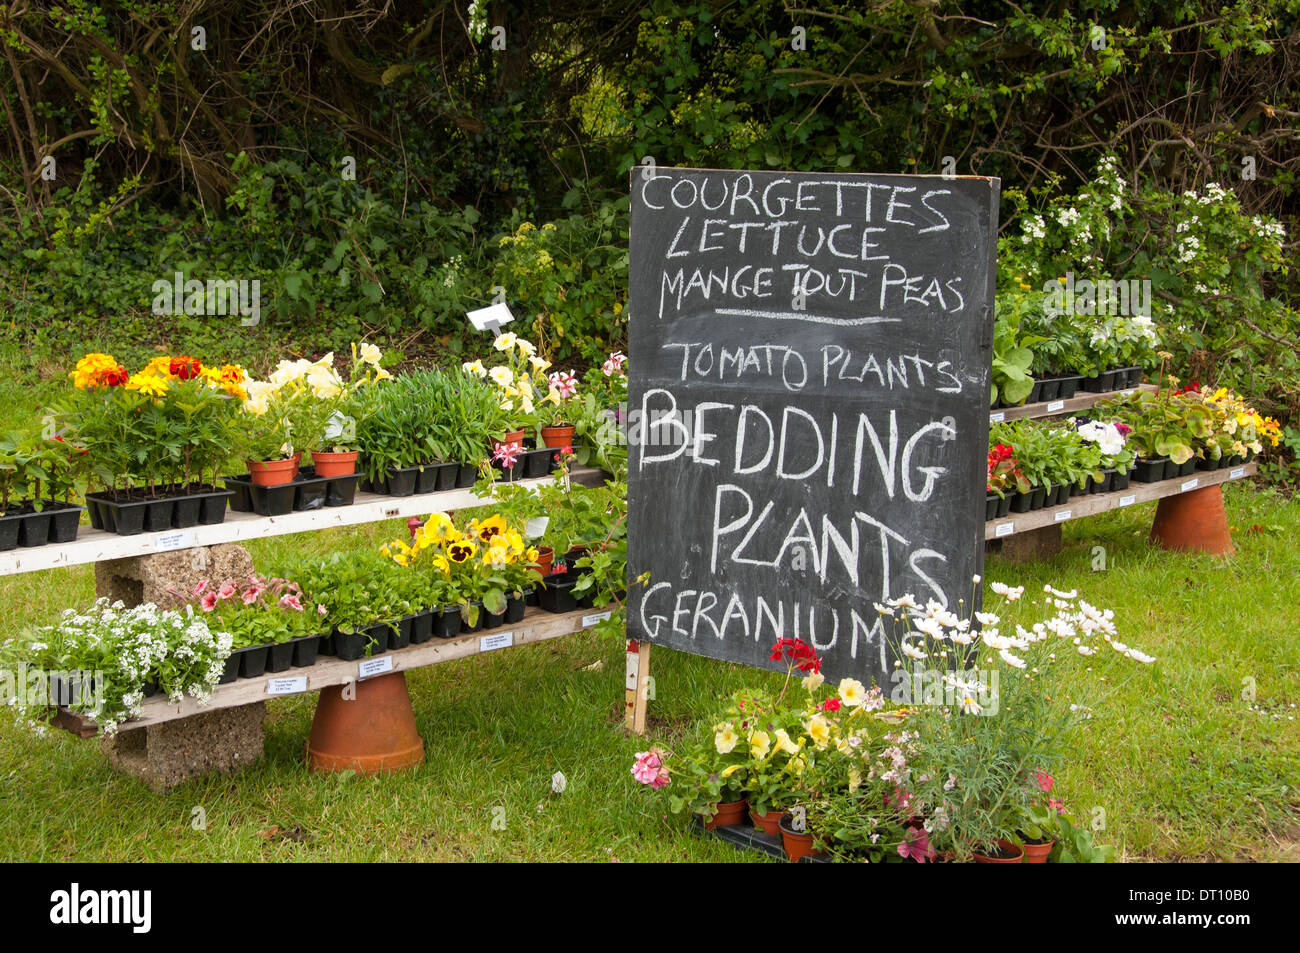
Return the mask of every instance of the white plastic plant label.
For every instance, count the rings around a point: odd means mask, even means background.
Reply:
[[[1229,474],[1230,478],[1234,480],[1243,478],[1245,475],[1245,467],[1238,467],[1232,469]]]
[[[1193,478],[1183,482],[1180,488],[1183,493],[1193,489],[1197,488],[1199,484],[1199,478]]]
[[[492,635],[480,637],[480,652],[486,652],[513,646],[513,632],[509,631],[502,633],[496,633]]]
[[[1063,410],[1065,406],[1065,400],[1057,400],[1047,404],[1046,411],[1050,413]]]
[[[487,307],[467,312],[467,316],[474,327],[478,330],[486,330],[495,329],[513,321],[513,315],[506,304],[494,304]]]
[[[188,531],[179,531],[181,532],[167,533],[159,536],[156,541],[156,551],[163,552],[193,547],[195,545],[193,533]]]
[[[608,619],[612,616],[609,610],[584,616],[582,620],[582,624],[583,628],[588,628]]]
[[[1136,500],[1136,494],[1132,494],[1121,497],[1118,505],[1121,507],[1126,507],[1135,504]]]
[[[363,660],[359,663],[358,678],[363,679],[394,670],[393,669],[393,659],[391,656]]]
[[[1005,412],[1003,411],[990,413],[989,418],[990,423],[999,423],[1005,421]]]
[[[530,519],[526,523],[524,535],[530,539],[538,538],[544,535],[549,524],[549,516],[543,516]]]
[[[1014,522],[1006,522],[995,527],[995,537],[1002,537],[1012,535],[1014,532]]]
[[[267,681],[266,695],[286,695],[299,693],[307,691],[307,676],[298,676],[296,677],[272,678]]]
[[[1072,510],[1066,509],[1068,510],[1058,511],[1054,513],[1054,522],[1060,522],[1068,520],[1072,518]]]

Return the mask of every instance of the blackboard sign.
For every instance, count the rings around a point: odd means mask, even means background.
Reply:
[[[817,647],[827,677],[874,678],[889,690],[883,625],[872,603],[910,592],[922,603],[933,598],[964,615],[972,609],[973,575],[982,572],[998,179],[705,170],[645,167],[631,171],[629,403],[629,573],[650,572],[647,586],[632,589],[628,615],[628,637],[763,668],[778,637],[799,637]]]

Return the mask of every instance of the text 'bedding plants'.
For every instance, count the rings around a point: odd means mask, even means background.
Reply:
[[[841,860],[900,861],[963,860],[1002,853],[1015,858],[1025,844],[1044,860],[1049,845],[1059,860],[1106,859],[1109,853],[1072,825],[1049,776],[1094,712],[1087,675],[1104,662],[1099,653],[1149,665],[1154,659],[1119,640],[1112,612],[1048,585],[1042,594],[1043,618],[1026,628],[988,610],[965,618],[933,601],[922,605],[909,594],[876,606],[886,626],[894,668],[888,684],[866,687],[850,677],[831,687],[816,670],[815,652],[797,640],[781,640],[773,652],[787,660],[788,674],[779,692],[742,691],[732,698],[695,742],[674,753],[660,746],[639,754],[631,772],[640,783],[667,792],[671,809],[713,817],[721,804],[747,797],[757,824],[782,808],[787,812],[781,833],[811,833],[813,847]],[[1020,600],[1024,590],[995,583],[990,588],[1007,606]]]

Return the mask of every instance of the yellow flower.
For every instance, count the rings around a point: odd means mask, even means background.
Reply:
[[[734,750],[739,740],[739,736],[734,730],[733,725],[727,724],[720,730],[715,733],[715,749],[720,754],[728,754]]]
[[[517,349],[523,354],[531,358],[535,354],[536,348],[532,343],[523,338],[519,338],[516,343]]]
[[[865,688],[861,682],[851,678],[845,678],[840,682],[838,693],[841,700],[847,707],[858,707],[863,703],[865,695]]]
[[[448,543],[447,550],[448,556],[453,563],[463,563],[475,554],[477,550],[475,543],[470,538],[465,538]]]
[[[464,362],[462,365],[462,370],[480,378],[487,377],[487,371],[481,360],[476,360],[472,362]]]
[[[812,672],[800,681],[805,690],[811,693],[821,686],[825,681],[824,677],[818,672]]]
[[[831,732],[830,724],[822,714],[816,714],[807,722],[806,726],[810,737],[818,748],[824,748],[830,740]]]
[[[503,366],[497,366],[490,370],[489,375],[494,382],[499,386],[504,388],[509,386],[513,383],[514,377],[513,373],[509,367]]]
[[[508,351],[516,345],[517,339],[517,335],[512,332],[505,332],[494,339],[494,348],[499,351]]]
[[[776,743],[776,750],[785,752],[791,755],[798,754],[800,748],[792,740],[785,729],[778,729],[775,731]]]
[[[450,565],[447,558],[441,555],[434,555],[431,561],[435,569],[444,574],[450,573]]]
[[[726,779],[737,772],[741,770],[744,766],[740,764],[733,764],[722,771],[719,775],[721,779]]]
[[[381,350],[373,344],[363,343],[359,349],[360,358],[362,362],[372,366],[377,367],[381,358]]]
[[[136,391],[148,396],[161,396],[167,392],[169,386],[166,379],[141,372],[130,376],[125,385],[125,389]]]
[[[771,749],[771,741],[770,737],[766,732],[760,731],[754,731],[749,736],[750,751],[751,755],[761,760],[767,757]]]
[[[170,370],[171,362],[171,357],[166,355],[157,357],[150,361],[140,373],[166,378],[172,378]],[[212,369],[205,368],[200,372],[200,376],[207,378]]]
[[[540,357],[534,356],[529,356],[529,362],[534,369],[539,372],[544,372],[551,366],[551,362]]]

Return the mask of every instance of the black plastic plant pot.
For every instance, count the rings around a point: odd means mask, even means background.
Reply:
[[[539,596],[540,607],[547,612],[556,613],[572,612],[578,608],[578,604],[572,593],[576,580],[573,576],[549,576]]]
[[[1066,503],[1073,495],[1074,484],[1067,482],[1063,482],[1058,489],[1058,495],[1057,499],[1058,505]]]
[[[320,635],[317,651],[318,656],[333,657],[335,653],[334,631],[332,630]]]
[[[1170,462],[1167,458],[1160,457],[1156,458],[1136,460],[1131,479],[1145,483],[1153,483],[1164,479],[1165,465]]]
[[[396,497],[406,497],[414,494],[418,472],[417,468],[411,467],[409,468],[390,468],[387,473],[387,494]]]
[[[337,630],[332,635],[333,647],[333,654],[342,661],[354,661],[362,657],[370,640],[365,630],[354,633],[347,633]]]
[[[269,651],[266,670],[273,673],[283,672],[289,669],[293,663],[294,647],[292,640],[269,646]]]
[[[296,638],[289,643],[292,647],[292,667],[307,667],[312,665],[316,662],[322,639],[322,635],[312,635]]]
[[[1127,380],[1127,388],[1135,388],[1140,386],[1144,372],[1144,368],[1140,366],[1136,366],[1128,369]]]
[[[371,625],[366,632],[369,638],[368,644],[370,657],[386,653],[392,645],[392,640],[397,634],[394,628],[387,622]]]
[[[1092,481],[1090,477],[1084,477],[1082,483],[1076,483],[1072,485],[1072,494],[1075,496],[1085,496],[1091,494],[1093,491]]]
[[[457,475],[455,484],[455,488],[468,488],[473,486],[477,480],[478,470],[476,464],[459,464],[457,470]]]
[[[174,509],[174,499],[163,499],[150,501],[146,504],[144,524],[145,531],[152,532],[160,532],[171,528]]]
[[[152,697],[158,694],[160,690],[158,683],[151,679],[144,682],[142,689],[143,696],[146,698]]]
[[[457,473],[459,468],[457,464],[453,462],[434,465],[435,477],[435,492],[453,490],[456,486]]]
[[[227,684],[235,681],[238,676],[240,665],[241,656],[236,652],[232,652],[225,660],[222,674],[217,684]]]
[[[288,483],[275,486],[265,487],[253,485],[249,487],[253,504],[253,511],[264,516],[282,516],[292,512],[297,492],[296,486],[292,483]]]
[[[96,496],[100,508],[105,530],[120,535],[136,535],[144,530],[146,508],[148,504],[142,501],[122,503]],[[88,493],[87,498],[92,498]]]
[[[1163,474],[1162,479],[1172,479],[1178,476],[1179,470],[1179,465],[1175,463],[1170,459],[1166,459],[1164,463]]]
[[[1129,488],[1133,471],[1129,469],[1121,471],[1117,470],[1112,479],[1112,491],[1119,491]]]
[[[525,592],[524,597],[525,607],[536,607],[540,605],[540,586]]]
[[[437,475],[436,471],[432,465],[426,465],[417,468],[415,490],[415,494],[422,494],[434,492],[436,488],[436,479]]]
[[[524,477],[529,478],[538,478],[547,476],[550,472],[552,459],[555,451],[549,448],[529,451],[524,455]]]
[[[1044,402],[1056,399],[1060,391],[1061,382],[1061,378],[1046,378],[1037,382],[1039,385],[1039,401]]]
[[[329,480],[322,478],[312,478],[295,483],[295,498],[293,506],[294,511],[310,511],[321,509],[325,506]]]
[[[202,507],[202,497],[194,495],[177,498],[174,502],[171,524],[173,528],[183,529],[192,527],[198,524]]]
[[[363,492],[368,492],[380,495],[388,495],[388,482],[386,477],[375,480],[367,478],[363,478],[360,484],[360,490]]]
[[[389,649],[398,649],[407,647],[411,641],[413,615],[408,615],[389,626]]]
[[[224,522],[227,509],[227,502],[235,495],[233,490],[219,490],[208,493],[201,496],[199,523],[203,525],[216,525]]]
[[[22,515],[19,522],[18,547],[29,547],[45,545],[49,540],[51,520],[52,514],[46,510],[39,513],[31,513]]]
[[[1103,471],[1103,476],[1101,481],[1092,476],[1093,493],[1110,493],[1114,474],[1113,470]]]
[[[1176,476],[1181,477],[1191,475],[1196,470],[1196,458],[1192,457],[1178,466]]]
[[[89,521],[92,529],[99,530],[104,530],[104,523],[101,509],[97,501],[87,496],[86,503],[86,509],[89,517]]]
[[[461,616],[461,632],[467,633],[471,633],[483,630],[486,613],[480,601],[475,601],[462,611]],[[476,620],[473,625],[470,624],[469,619],[473,609],[477,609]]]
[[[1011,510],[1012,498],[1014,494],[1009,493],[999,501],[997,512],[997,517],[1000,518],[1007,516]]]
[[[351,505],[355,502],[355,496],[360,478],[358,474],[331,478],[327,481],[325,504],[328,507]]]
[[[514,624],[519,622],[523,619],[527,606],[526,597],[523,593],[519,595],[511,595],[507,597],[507,604],[504,616],[504,622],[507,624]]]
[[[988,494],[986,497],[986,512],[985,521],[993,520],[996,516],[999,497],[995,494]]]
[[[252,512],[253,508],[250,485],[247,481],[229,477],[226,482],[227,490],[231,493],[229,504],[231,510],[239,512]]]
[[[1017,492],[1010,494],[1010,512],[1021,514],[1029,511],[1032,498],[1032,491],[1028,493]]]
[[[461,627],[461,611],[459,606],[450,606],[434,610],[433,617],[433,635],[438,638],[448,639],[457,635]]]
[[[1074,397],[1082,380],[1082,375],[1075,375],[1062,378],[1058,399],[1069,399]]]
[[[1045,503],[1047,488],[1040,486],[1033,489],[1030,504],[1030,510],[1034,510],[1041,509]]]
[[[253,678],[260,677],[265,673],[269,657],[270,646],[262,645],[258,646],[252,646],[238,650],[236,654],[240,655],[240,677],[247,678]]]
[[[63,504],[50,504],[57,507],[51,511],[51,523],[49,535],[49,543],[65,543],[75,541],[79,530],[79,524],[82,507]]]
[[[411,644],[423,644],[431,639],[433,627],[433,610],[425,610],[412,616],[410,624],[410,635],[409,640]]]
[[[1025,402],[1028,404],[1036,403],[1041,400],[1042,384],[1042,380],[1035,380],[1030,392]]]

